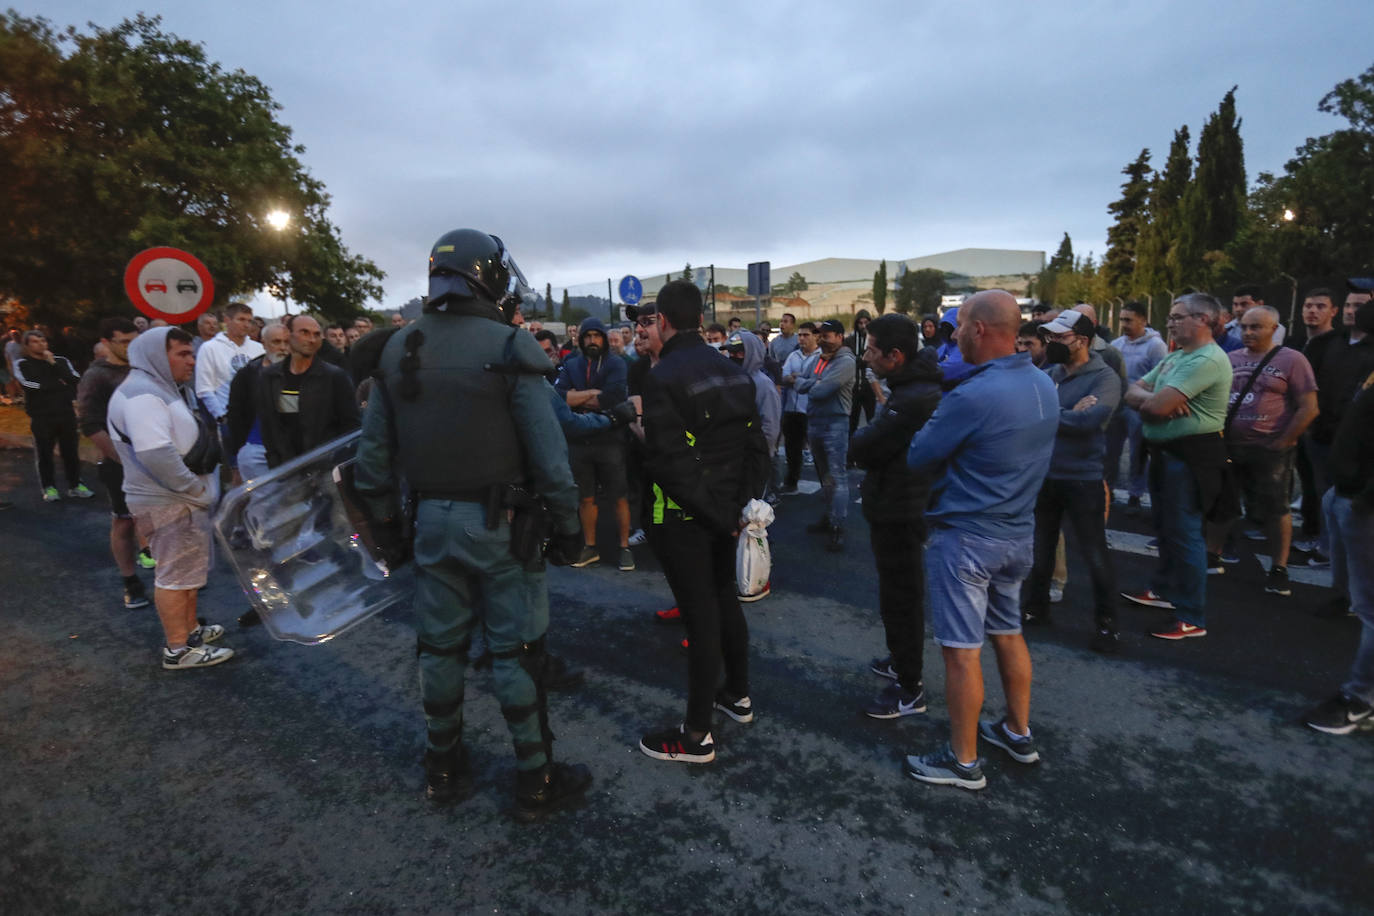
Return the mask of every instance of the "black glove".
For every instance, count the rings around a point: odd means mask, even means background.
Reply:
[[[612,428],[618,428],[632,424],[638,419],[638,413],[632,401],[626,400],[603,412],[601,412],[612,420]]]
[[[545,559],[551,566],[567,566],[578,560],[583,550],[584,544],[581,531],[570,534],[555,534],[550,540],[545,550]]]

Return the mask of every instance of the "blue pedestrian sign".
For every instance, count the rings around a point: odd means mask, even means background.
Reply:
[[[642,297],[643,289],[641,281],[633,275],[626,275],[621,280],[619,286],[619,295],[622,302],[628,305],[633,305],[639,302]]]

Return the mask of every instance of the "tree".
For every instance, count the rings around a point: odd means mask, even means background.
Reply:
[[[880,262],[880,268],[875,272],[873,288],[873,301],[876,311],[880,316],[885,311],[887,296],[887,271],[886,260]]]
[[[1151,152],[1147,148],[1142,150],[1136,159],[1121,170],[1128,179],[1121,184],[1122,196],[1106,208],[1116,219],[1107,234],[1108,248],[1103,260],[1102,272],[1105,285],[1110,295],[1127,296],[1131,290],[1131,283],[1135,269],[1137,244],[1146,220],[1153,170],[1149,167]]]
[[[808,289],[808,284],[804,276],[794,270],[786,283],[783,287],[783,291],[790,296],[804,290]]]
[[[1038,300],[1049,303],[1055,303],[1058,292],[1058,278],[1060,274],[1070,272],[1074,269],[1074,258],[1071,238],[1066,230],[1057,251],[1050,259],[1045,268],[1038,277],[1034,287]]]
[[[688,261],[684,269],[681,279],[689,283],[694,282],[694,278],[693,269]]]
[[[947,288],[946,279],[943,272],[937,269],[926,268],[914,271],[907,271],[898,282],[895,296],[894,309],[901,314],[908,314],[912,312],[931,313],[937,311],[942,296]]]
[[[552,296],[551,283],[546,283],[546,287],[544,301],[544,311],[547,316],[551,318],[555,314]]]
[[[1308,138],[1285,165],[1283,175],[1260,173],[1248,203],[1249,219],[1230,252],[1239,269],[1254,277],[1276,276],[1279,271],[1302,277],[1330,276],[1371,264],[1371,240],[1374,234],[1374,140],[1374,65],[1356,77],[1340,82],[1318,102],[1318,110],[1346,119],[1348,126],[1321,137]]]
[[[566,325],[571,325],[573,320],[571,303],[568,291],[565,287],[563,293],[560,314],[560,320]],[[573,330],[569,333],[575,333]]]
[[[1191,178],[1192,162],[1189,151],[1190,137],[1187,125],[1182,125],[1175,133],[1163,171],[1152,180],[1146,223],[1137,244],[1137,261],[1134,276],[1134,293],[1150,294],[1167,289],[1179,290],[1182,286],[1176,249],[1181,218],[1180,205]]]
[[[382,272],[368,259],[349,253],[326,214],[330,198],[297,158],[305,151],[275,117],[280,108],[262,82],[238,69],[229,73],[207,58],[202,46],[160,31],[160,20],[140,15],[107,30],[56,32],[46,20],[9,12],[0,17],[0,159],[6,166],[0,221],[6,242],[0,249],[0,297],[13,296],[32,308],[36,320],[66,324],[124,307],[121,276],[128,259],[144,248],[164,244],[187,249],[207,264],[221,299],[271,286],[328,317],[341,318],[360,310],[365,299],[381,297]],[[265,225],[266,210],[280,207],[293,217],[289,230],[280,233]]]
[[[1246,187],[1243,148],[1235,106],[1235,86],[1225,94],[1216,112],[1209,117],[1200,133],[1193,177],[1183,196],[1176,259],[1181,283],[1209,284],[1225,262],[1224,250],[1235,240],[1245,215]]]

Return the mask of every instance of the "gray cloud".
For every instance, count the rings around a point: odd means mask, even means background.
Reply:
[[[824,256],[905,257],[965,246],[1053,249],[1066,229],[1080,251],[1101,251],[1121,167],[1147,145],[1161,163],[1174,128],[1186,122],[1196,131],[1230,85],[1238,84],[1249,173],[1278,168],[1304,138],[1339,126],[1314,108],[1330,86],[1368,66],[1359,57],[1325,54],[1333,35],[1374,33],[1374,8],[1359,0],[1307,4],[1132,2],[1097,8],[1071,3],[925,6],[907,2],[695,4],[398,2],[383,7],[297,6],[250,0],[232,7],[167,0],[164,27],[206,45],[214,60],[255,73],[274,90],[316,176],[327,183],[346,243],[388,270],[386,305],[394,305],[422,289],[424,258],[433,239],[450,227],[472,225],[503,234],[534,282],[567,285],[632,271],[663,271],[706,258],[734,267],[764,257],[782,263]],[[111,24],[128,11],[121,3],[56,1],[44,13],[54,21]]]

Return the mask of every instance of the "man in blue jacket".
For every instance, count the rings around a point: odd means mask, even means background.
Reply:
[[[926,518],[931,528],[925,558],[933,630],[946,667],[946,694],[951,733],[949,745],[928,755],[907,757],[907,774],[920,781],[975,790],[987,785],[976,750],[978,737],[1006,751],[1018,763],[1039,761],[1029,727],[1031,663],[1021,629],[1019,590],[1031,564],[1034,500],[1050,464],[1059,417],[1055,388],[1047,375],[1034,367],[1028,354],[1015,352],[1020,313],[1014,296],[1002,290],[977,293],[960,308],[955,338],[964,361],[972,368],[962,383],[946,394],[932,417],[912,440],[907,459],[912,469],[933,471],[937,476]],[[997,723],[978,722],[984,694],[980,654],[985,635],[991,638],[1007,702],[1007,714]]]
[[[629,546],[630,522],[624,439],[620,430],[609,430],[570,444],[570,460],[580,497],[579,511],[585,544],[582,554],[572,565],[579,568],[596,565],[601,559],[596,545],[598,513],[597,498],[599,486],[602,496],[614,503],[619,535],[619,569],[630,572],[636,566]],[[577,339],[579,350],[568,356],[560,368],[555,386],[570,407],[579,414],[613,408],[627,398],[627,362],[609,351],[607,329],[599,319],[590,316],[580,324]]]
[[[1107,426],[1121,404],[1120,376],[1091,348],[1095,327],[1090,317],[1068,309],[1057,318],[1039,329],[1050,366],[1048,373],[1058,390],[1059,422],[1051,466],[1035,504],[1034,564],[1026,586],[1024,623],[1048,624],[1051,580],[1055,563],[1056,546],[1066,518],[1073,531],[1073,536],[1086,561],[1093,579],[1096,631],[1091,647],[1097,652],[1114,653],[1119,644],[1114,617],[1116,582],[1105,534],[1106,492],[1102,476]]]

